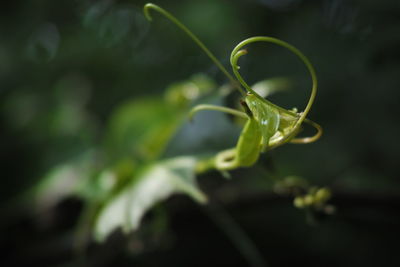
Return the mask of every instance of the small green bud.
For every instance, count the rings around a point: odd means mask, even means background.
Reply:
[[[295,207],[300,208],[300,209],[305,207],[306,206],[304,200],[304,198],[302,197],[297,197],[295,198],[293,203]]]
[[[304,195],[304,202],[306,206],[311,206],[314,202],[315,201],[314,196],[310,195],[306,195],[305,197]]]
[[[318,189],[314,196],[315,200],[316,203],[321,204],[325,203],[325,202],[331,198],[331,191],[327,188],[321,188],[319,189]]]

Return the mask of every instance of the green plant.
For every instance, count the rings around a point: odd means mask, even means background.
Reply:
[[[105,240],[110,233],[119,228],[126,233],[138,229],[143,215],[156,204],[175,193],[183,193],[202,204],[207,202],[207,196],[197,187],[196,176],[211,170],[217,170],[224,174],[235,169],[255,165],[261,154],[289,142],[304,144],[316,141],[322,135],[322,128],[316,123],[306,118],[315,98],[317,87],[317,78],[313,67],[309,61],[299,50],[285,42],[271,37],[252,37],[241,42],[232,51],[230,60],[233,72],[232,76],[200,40],[170,13],[155,4],[145,4],[144,15],[151,21],[150,10],[161,13],[185,32],[210,58],[227,77],[232,88],[236,88],[241,95],[242,110],[207,104],[202,104],[191,107],[202,96],[210,92],[216,86],[211,80],[201,75],[195,76],[185,82],[174,84],[167,89],[164,97],[140,98],[128,102],[116,109],[110,118],[104,142],[75,160],[66,162],[52,169],[35,190],[38,202],[47,206],[68,195],[74,195],[83,199],[86,203],[78,233],[87,238],[93,232],[98,241]],[[313,84],[309,100],[303,112],[299,112],[295,109],[287,110],[272,103],[264,98],[245,82],[239,72],[238,59],[247,53],[242,47],[255,42],[269,42],[287,48],[302,60],[310,72]],[[198,112],[204,110],[220,111],[239,117],[245,122],[235,147],[214,153],[189,153],[170,157],[163,154],[179,126],[185,123],[188,114],[191,119]],[[295,205],[300,208],[306,208],[311,211],[315,209],[322,210],[330,196],[329,192],[321,193],[312,193],[313,201],[305,204],[300,199],[310,187],[304,184],[304,179],[297,179],[295,183],[280,182],[277,192],[284,192],[298,197],[295,201]],[[303,123],[313,126],[318,132],[312,137],[297,137],[301,131]],[[101,161],[93,160],[94,155],[100,155]],[[77,176],[72,180],[67,178],[72,175]],[[85,238],[80,237],[81,243],[85,243]]]
[[[152,9],[162,14],[174,23],[186,33],[210,58],[227,77],[238,91],[242,94],[243,99],[241,102],[245,111],[239,111],[224,107],[208,105],[199,105],[193,108],[190,113],[190,117],[193,117],[195,113],[201,110],[214,110],[228,113],[248,120],[243,129],[235,148],[223,151],[216,155],[214,167],[220,171],[231,170],[240,167],[247,167],[253,165],[257,160],[260,153],[275,148],[288,142],[297,143],[308,143],[316,141],[322,135],[322,128],[316,123],[306,118],[307,115],[310,110],[315,98],[317,90],[317,80],[314,68],[308,59],[298,49],[287,43],[276,38],[260,36],[246,39],[237,45],[233,50],[230,57],[230,61],[236,81],[232,76],[200,40],[188,29],[172,15],[168,12],[155,4],[147,3],[144,8],[144,12],[147,18],[151,21],[150,10]],[[266,42],[273,43],[288,49],[300,58],[309,70],[313,83],[310,97],[304,111],[299,113],[294,110],[287,110],[274,104],[262,97],[247,84],[239,73],[238,61],[241,56],[245,55],[248,51],[241,49],[245,46],[255,42]],[[304,121],[317,129],[317,133],[312,137],[300,138],[295,138],[300,131]]]

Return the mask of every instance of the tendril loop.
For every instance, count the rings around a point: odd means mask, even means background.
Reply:
[[[251,43],[258,42],[263,42],[272,43],[282,47],[286,48],[299,57],[301,61],[305,64],[311,76],[312,84],[311,93],[307,104],[303,112],[300,113],[300,116],[296,123],[295,127],[293,129],[292,133],[294,133],[306,119],[306,117],[310,110],[314,101],[316,95],[318,83],[315,70],[313,66],[307,57],[295,47],[281,40],[271,37],[261,36],[257,36],[246,39],[241,42],[235,47],[231,53],[230,60],[233,72],[235,76],[240,83],[247,91],[247,92],[252,94],[265,103],[274,106],[280,110],[282,110],[282,108],[270,102],[262,97],[249,86],[245,81],[239,72],[240,66],[239,68],[238,61],[240,57],[247,54],[247,50],[243,49],[242,48]],[[299,139],[293,139],[292,142],[295,143],[303,143],[308,139],[307,143],[315,140],[319,138],[322,133],[322,128],[317,124],[308,120],[307,121],[310,125],[316,128],[318,132],[315,136],[307,138]],[[290,134],[286,139],[290,138]]]

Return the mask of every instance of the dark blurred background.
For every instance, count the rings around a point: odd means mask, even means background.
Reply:
[[[204,73],[220,86],[228,81],[198,47],[170,22],[156,13],[151,24],[143,17],[142,8],[146,1],[65,1],[5,1],[0,8],[0,86],[1,212],[0,235],[2,256],[0,262],[2,266],[291,266],[296,265],[319,266],[399,266],[398,241],[400,222],[400,184],[398,172],[400,127],[397,114],[400,92],[400,2],[395,0],[323,0],[319,1],[291,0],[223,0],[163,1],[155,2],[174,14],[200,37],[228,68],[230,52],[237,43],[250,36],[263,35],[273,36],[291,43],[308,56],[316,68],[319,80],[319,92],[309,117],[323,126],[325,135],[318,142],[304,146],[286,145],[261,158],[261,164],[271,165],[280,176],[297,175],[318,186],[329,186],[333,192],[332,204],[336,206],[336,214],[321,218],[317,224],[310,225],[303,210],[294,208],[290,197],[278,196],[268,189],[268,177],[261,177],[256,169],[235,171],[231,181],[214,172],[202,175],[199,179],[200,185],[214,201],[206,208],[183,196],[173,196],[159,209],[167,214],[167,226],[157,239],[149,227],[127,237],[116,234],[104,244],[90,243],[85,251],[76,253],[73,238],[83,204],[80,199],[67,197],[45,212],[37,212],[32,202],[21,201],[26,193],[46,176],[51,168],[97,146],[101,142],[111,114],[126,101],[145,96],[155,97],[161,95],[170,84],[188,79],[197,73]],[[310,82],[305,69],[292,54],[274,45],[257,45],[251,46],[249,54],[241,63],[242,73],[251,84],[266,78],[288,76],[295,84],[292,91],[272,98],[274,102],[288,108],[295,106],[302,108],[307,98]],[[230,226],[240,228],[248,240],[240,245],[229,233]]]

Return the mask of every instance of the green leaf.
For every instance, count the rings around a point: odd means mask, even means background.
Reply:
[[[254,117],[257,121],[259,123],[263,138],[262,143],[263,151],[267,150],[269,147],[273,147],[285,143],[298,134],[300,127],[295,128],[296,124],[300,117],[300,115],[294,111],[287,110],[277,106],[267,101],[263,101],[255,96],[251,94],[247,96],[245,100],[248,106]]]
[[[271,146],[273,146],[280,143],[283,139],[290,135],[292,137],[296,136],[300,130],[300,128],[296,129],[294,129],[298,120],[301,116],[293,111],[290,111],[282,109],[280,109],[279,112],[280,119],[280,123],[278,129],[275,134],[271,137],[269,144]],[[289,138],[287,141],[291,140]]]
[[[249,119],[244,128],[242,133],[239,138],[237,148],[237,158],[241,166],[250,166],[254,164],[258,160],[260,151],[260,144],[262,137],[262,132],[257,122],[253,118]]]
[[[45,176],[41,180],[33,189],[33,195],[35,206],[40,210],[45,210],[54,206],[63,199],[72,195],[83,197],[85,196],[86,187],[94,172],[95,161],[93,159],[95,155],[95,151],[89,151],[74,159],[58,165],[49,170]]]
[[[177,157],[154,164],[147,168],[108,203],[107,203],[98,216],[95,228],[95,238],[100,241],[104,240],[110,233],[121,227],[124,233],[133,231],[137,229],[144,214],[155,204],[167,198],[175,193],[183,193],[188,195],[198,202],[204,204],[207,200],[206,196],[197,188],[194,173],[197,161],[194,157]]]
[[[244,127],[240,136],[237,144],[235,148],[223,151],[217,154],[215,164],[216,168],[223,171],[230,170],[240,167],[246,167],[251,166],[256,163],[259,157],[261,145],[262,136],[260,128],[257,121],[253,118],[249,118]]]
[[[106,143],[109,151],[118,157],[122,155],[132,156],[142,160],[150,160],[159,156],[163,151],[171,136],[184,116],[182,113],[166,104],[160,97],[160,99],[154,98],[145,98],[132,100],[120,106],[112,115],[109,122],[109,130],[106,136]]]
[[[246,96],[245,100],[254,118],[258,123],[261,131],[262,137],[262,142],[261,142],[263,149],[268,148],[270,139],[278,130],[280,121],[279,111],[275,107],[264,102],[259,99],[254,95],[250,94],[250,95]]]

